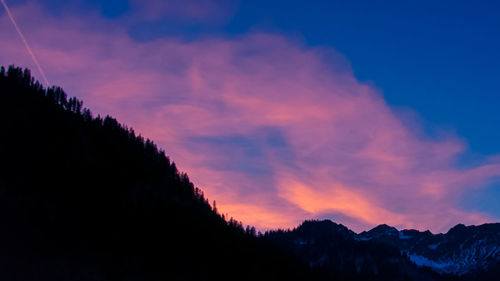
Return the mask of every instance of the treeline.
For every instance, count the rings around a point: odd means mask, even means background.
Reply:
[[[0,280],[210,280],[318,280],[326,277],[283,249],[256,235],[253,227],[243,228],[242,224],[219,214],[204,196],[202,191],[194,186],[185,173],[180,173],[173,162],[150,140],[139,135],[110,116],[94,116],[90,110],[83,107],[83,102],[67,95],[60,87],[45,88],[33,78],[28,70],[12,67],[0,69],[0,162],[0,244]]]

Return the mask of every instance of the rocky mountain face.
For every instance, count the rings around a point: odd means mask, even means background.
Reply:
[[[471,226],[457,225],[444,234],[434,234],[429,231],[405,230],[400,231],[393,227],[386,225],[380,225],[370,230],[357,234],[341,224],[326,221],[307,221],[295,229],[288,231],[274,231],[266,233],[266,237],[290,249],[298,256],[303,258],[312,266],[322,266],[334,270],[378,275],[379,272],[390,272],[399,277],[408,274],[421,280],[453,280],[457,279],[472,280],[469,276],[476,275],[480,272],[496,271],[500,262],[500,224],[486,224],[478,226]]]
[[[400,249],[390,244],[373,241],[371,237],[361,238],[354,232],[342,225],[327,220],[323,221],[306,221],[296,228],[289,231],[274,231],[268,232],[263,236],[273,243],[285,248],[306,262],[313,268],[327,270],[330,276],[335,276],[337,280],[417,280],[422,281],[431,280],[438,281],[439,274],[425,268],[421,268],[414,264],[406,255],[402,254]]]
[[[487,270],[500,261],[500,224],[485,224],[478,226],[467,226],[460,224],[450,229],[446,234],[433,234],[428,231],[422,232],[415,230],[405,230],[399,231],[392,227],[385,225],[381,225],[369,231],[354,236],[356,240],[370,241],[374,241],[388,244],[396,247],[409,257],[411,261],[420,266],[424,266],[429,267],[438,272],[451,273],[459,275],[463,275],[478,270]]]

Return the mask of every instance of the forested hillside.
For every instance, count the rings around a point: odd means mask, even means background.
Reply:
[[[13,67],[0,70],[0,153],[1,157],[0,184],[0,280],[221,280],[313,280],[318,277],[307,265],[261,238],[256,237],[254,228],[244,229],[240,223],[225,218],[212,208],[201,191],[192,184],[187,175],[179,172],[173,162],[156,145],[110,117],[93,116],[90,110],[83,107],[82,101],[67,96],[61,88],[53,87],[46,90],[32,78],[29,71]]]

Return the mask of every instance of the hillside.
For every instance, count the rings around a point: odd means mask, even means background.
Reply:
[[[13,67],[0,69],[0,151],[2,168],[0,174],[0,280],[206,280],[215,278],[223,280],[313,280],[317,277],[304,263],[255,235],[255,229],[245,229],[236,221],[222,217],[207,201],[202,192],[191,183],[187,175],[179,172],[173,162],[149,140],[144,138],[111,117],[92,116],[90,109],[84,108],[81,101],[67,96],[62,89],[55,87],[45,89],[32,78],[29,71]]]

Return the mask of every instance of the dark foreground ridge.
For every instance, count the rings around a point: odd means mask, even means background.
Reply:
[[[83,108],[81,101],[67,96],[61,88],[44,89],[31,76],[29,71],[11,67],[0,71],[0,151],[2,168],[0,174],[0,280],[213,280],[299,280],[318,279],[313,271],[303,262],[279,248],[256,236],[253,228],[244,229],[240,223],[223,217],[207,202],[201,191],[193,186],[187,175],[179,172],[167,156],[152,143],[110,117],[93,117],[89,109]]]
[[[156,145],[110,117],[93,116],[77,98],[68,98],[62,89],[55,87],[45,89],[32,78],[28,70],[12,67],[0,70],[0,243],[0,280],[126,280],[130,281],[181,280],[375,280],[393,281],[497,280],[500,273],[498,263],[499,225],[471,227],[457,226],[445,234],[433,235],[429,232],[400,231],[385,225],[359,235],[331,221],[307,221],[294,230],[269,232],[258,236],[252,227],[244,227],[238,222],[220,215],[208,202],[201,190],[193,186],[187,175],[179,172],[174,164]]]

